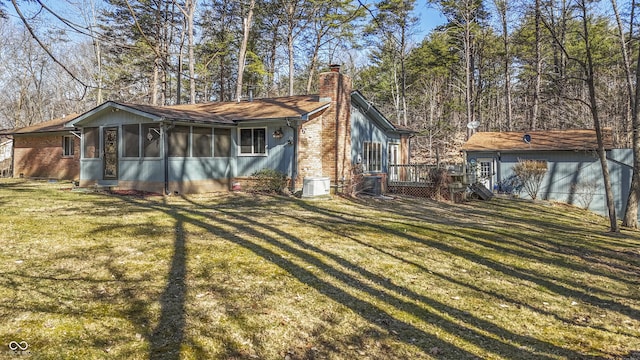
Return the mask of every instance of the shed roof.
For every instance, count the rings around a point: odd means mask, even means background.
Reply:
[[[69,115],[25,127],[15,129],[6,131],[5,134],[18,134],[16,135],[25,134],[38,133],[61,132],[67,132],[73,129],[66,127],[65,128],[65,124],[71,121],[80,115],[75,113]]]
[[[581,129],[579,130],[555,130],[520,132],[480,132],[473,134],[469,140],[464,144],[462,149],[466,151],[536,151],[581,150],[594,150],[598,148],[596,133],[594,129]],[[613,137],[611,129],[603,129],[603,140],[605,149],[613,149]],[[528,142],[524,141],[525,135],[529,135],[530,141]]]
[[[80,116],[67,125],[72,125],[79,123],[95,114],[108,108],[112,108],[133,111],[158,121],[163,120],[192,122],[205,123],[234,124],[240,121],[288,118],[300,118],[321,110],[329,106],[330,101],[320,101],[318,95],[301,95],[297,96],[256,99],[252,101],[228,102],[213,102],[197,104],[188,104],[168,106],[158,106],[117,102],[109,101]]]

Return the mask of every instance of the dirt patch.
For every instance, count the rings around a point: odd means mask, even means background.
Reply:
[[[111,194],[119,196],[137,197],[142,198],[156,196],[162,196],[162,194],[153,192],[142,191],[138,190],[109,190],[108,193]]]

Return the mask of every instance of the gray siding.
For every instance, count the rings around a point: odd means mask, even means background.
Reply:
[[[589,207],[590,210],[603,215],[607,214],[606,200],[601,167],[596,153],[592,151],[543,151],[539,152],[501,152],[498,156],[498,152],[468,152],[467,160],[486,158],[491,158],[495,159],[496,168],[494,174],[494,184],[513,175],[513,167],[519,159],[528,160],[547,160],[547,173],[544,178],[538,196],[541,199],[560,201],[578,206],[583,206],[586,195],[591,192],[585,189],[587,184],[594,183],[593,198]],[[608,152],[608,162],[617,216],[623,216],[629,191],[632,172],[632,153],[630,149],[616,149]],[[527,194],[523,191],[519,195],[526,198]]]
[[[399,135],[391,136],[378,126],[362,112],[356,107],[351,107],[351,133],[352,145],[351,154],[353,163],[356,163],[357,157],[363,157],[363,142],[376,142],[382,144],[382,172],[386,172],[388,168],[388,143],[395,143],[400,144],[400,139]]]
[[[288,143],[288,140],[293,140],[294,132],[292,128],[286,126],[286,122],[282,121],[281,125],[273,125],[267,126],[266,134],[267,140],[267,156],[247,156],[239,155],[239,151],[237,145],[238,139],[237,130],[232,132],[234,146],[232,153],[237,163],[237,168],[235,176],[242,177],[249,176],[260,170],[267,169],[274,169],[280,171],[288,176],[292,176],[292,167],[294,156],[294,146]],[[242,125],[237,129],[257,127],[265,127],[265,124],[256,123],[255,125]],[[281,130],[283,134],[282,138],[274,138],[273,134],[276,130]]]

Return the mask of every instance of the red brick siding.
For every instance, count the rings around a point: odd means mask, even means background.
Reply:
[[[304,124],[299,134],[299,139],[298,158],[299,164],[298,166],[299,180],[306,177],[319,176],[326,176],[323,171],[322,153],[318,150],[323,148],[322,128],[323,124],[323,115]],[[301,185],[303,183],[296,182]]]
[[[326,98],[331,98],[331,105],[322,116],[322,168],[323,176],[328,176],[334,184],[340,183],[342,179],[349,180],[351,171],[351,126],[350,121],[351,99],[352,82],[350,77],[337,72],[328,72],[320,74],[320,87],[319,95],[321,99]]]
[[[15,136],[14,143],[14,168],[13,173],[14,177],[31,177],[66,180],[75,180],[79,179],[80,139],[74,137],[74,155],[71,157],[63,157],[62,152],[63,134],[55,134],[53,135],[43,135]]]

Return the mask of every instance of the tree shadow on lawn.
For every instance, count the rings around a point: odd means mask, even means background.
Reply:
[[[484,294],[506,303],[512,304],[518,307],[523,307],[542,315],[550,316],[560,321],[567,323],[574,323],[575,326],[595,328],[606,332],[610,332],[610,330],[597,326],[575,323],[574,319],[563,317],[551,311],[545,309],[539,303],[538,306],[513,298],[501,293],[497,293],[480,287],[472,283],[463,281],[459,279],[443,274],[436,269],[430,269],[421,264],[393,253],[390,249],[372,245],[346,233],[337,233],[337,235],[346,238],[361,245],[372,249],[381,254],[395,259],[419,269],[424,272],[428,273],[445,281],[474,291],[480,294]],[[305,218],[300,220],[309,225],[315,226],[326,231],[335,231],[335,230],[326,217],[320,218],[316,217],[316,219]],[[408,236],[404,233],[400,233],[391,229],[378,225],[377,228],[380,232],[390,234],[395,232],[395,236],[401,236],[410,241],[422,242],[422,240],[416,237]],[[447,248],[449,254],[454,255],[459,255],[457,248]],[[622,297],[618,294],[600,290],[601,292],[612,296]],[[476,238],[468,238],[465,240],[483,243]],[[318,211],[324,215],[328,215],[325,209]],[[429,245],[440,249],[443,250],[441,246],[437,246]],[[501,272],[506,275],[515,275],[510,273]],[[630,296],[628,300],[638,300]],[[477,255],[469,258],[478,259]],[[517,252],[513,255],[520,256]],[[448,233],[440,232],[445,235]]]
[[[517,216],[517,202],[503,200],[497,205],[492,203],[490,207],[499,206],[505,208],[514,208],[513,212],[497,212],[490,208],[478,206],[473,208],[473,216],[464,222],[460,221],[455,223],[458,232],[448,232],[447,235],[456,236],[503,253],[508,253],[527,259],[535,259],[545,263],[595,275],[626,283],[632,286],[640,285],[636,279],[640,274],[640,256],[632,251],[640,248],[640,239],[634,234],[627,236],[608,233],[611,238],[601,239],[593,239],[593,232],[584,227],[554,225],[549,219],[555,219],[564,215],[559,211],[541,209],[546,218],[542,219],[540,213]],[[425,220],[426,224],[398,222],[412,228],[433,229],[432,224],[449,224],[449,221],[442,221],[439,213],[435,213],[431,210],[444,208],[447,213],[454,213],[457,205],[445,204],[429,204],[426,210],[421,203],[414,202],[414,207],[423,211],[412,210],[418,219]],[[392,212],[397,211],[396,202],[377,202],[373,204],[361,201],[361,205]],[[565,257],[561,258],[557,254],[578,257],[586,262],[602,266],[595,268],[582,263],[568,262]],[[629,277],[616,276],[600,267],[609,269],[613,268],[627,274]],[[468,213],[468,205],[464,204],[459,207],[459,213]],[[543,237],[539,229],[545,229],[547,234],[553,234],[553,237]],[[612,245],[629,250],[622,252],[617,249],[611,249]],[[540,252],[549,254],[548,258],[539,254]],[[399,207],[406,208],[406,203],[402,202]],[[571,243],[567,240],[572,238],[577,239]],[[514,224],[528,224],[523,227]],[[574,286],[583,286],[575,282]]]
[[[313,245],[294,235],[295,231],[284,231],[277,227],[259,223],[256,218],[244,215],[257,209],[255,203],[233,204],[234,210],[225,210],[225,206],[215,206],[215,211],[228,216],[211,216],[211,212],[203,211],[208,206],[185,198],[194,208],[186,207],[179,213],[171,206],[142,202],[130,199],[125,200],[139,206],[147,206],[171,215],[180,229],[186,224],[193,225],[251,251],[255,254],[285,270],[299,281],[312,287],[320,293],[349,308],[375,326],[382,326],[400,341],[417,347],[427,354],[435,348],[451,357],[460,358],[472,358],[478,356],[385,311],[388,306],[398,312],[415,316],[466,342],[496,354],[518,354],[522,358],[551,359],[559,355],[568,358],[594,359],[598,357],[575,352],[532,337],[517,334],[465,311],[457,309],[446,304],[393,283],[386,277],[375,273],[336,254]],[[184,277],[186,270],[185,238],[177,235],[175,248],[167,286],[160,300],[162,308],[159,323],[149,338],[151,346],[150,358],[179,358],[180,345],[184,340],[186,288]],[[413,237],[381,225],[373,218],[359,223],[447,252],[452,252],[511,276],[524,278],[548,287],[557,292],[581,296],[585,294],[549,282],[535,275],[512,269],[479,256],[471,252],[460,254],[458,249],[433,241]],[[345,221],[344,216],[303,202],[295,201],[305,210],[321,216],[322,220]],[[307,265],[320,270],[323,275],[337,280],[340,285],[331,283],[309,270]],[[163,334],[178,334],[169,345]],[[320,257],[329,258],[340,266],[329,266]],[[623,313],[636,314],[634,309],[621,307]],[[352,294],[354,289],[368,295],[363,298]],[[238,211],[238,206],[248,206],[246,213]],[[165,352],[168,347],[178,351],[172,353]],[[427,307],[432,308],[446,316],[430,311]],[[301,262],[307,266],[301,266],[291,259]],[[279,251],[268,249],[267,244]],[[320,222],[309,225],[321,226]],[[211,223],[202,219],[211,218]],[[278,201],[289,201],[279,197]],[[357,273],[361,279],[350,273]],[[601,299],[587,299],[595,302]],[[366,298],[375,299],[375,303]]]
[[[551,359],[559,356],[567,358],[594,359],[600,358],[568,349],[528,336],[518,334],[486,320],[403,286],[395,284],[383,274],[378,274],[331,251],[321,248],[297,235],[296,229],[285,230],[259,221],[265,209],[276,213],[282,209],[281,203],[290,202],[312,215],[296,217],[301,226],[313,226],[330,233],[332,223],[354,223],[463,257],[513,277],[520,277],[549,288],[555,292],[583,298],[586,294],[551,282],[536,274],[514,269],[477,255],[448,245],[404,233],[375,219],[325,209],[307,202],[277,197],[258,203],[254,200],[229,200],[211,205],[184,198],[188,205],[174,205],[142,199],[121,197],[122,201],[134,207],[157,210],[171,217],[175,225],[175,234],[166,285],[157,299],[160,305],[160,317],[154,328],[146,310],[154,299],[145,299],[138,296],[134,285],[125,287],[120,297],[126,301],[124,315],[149,342],[149,359],[180,359],[182,345],[187,344],[198,353],[206,354],[205,350],[186,335],[187,317],[186,313],[188,260],[191,256],[188,251],[188,234],[185,230],[186,225],[194,226],[248,250],[284,270],[299,281],[313,288],[319,293],[350,309],[382,332],[369,336],[389,336],[418,349],[428,356],[433,356],[434,347],[447,358],[475,358],[479,356],[412,322],[401,320],[399,314],[418,317],[423,324],[430,324],[463,342],[497,355],[518,354],[519,358]],[[414,265],[424,272],[430,271],[422,265],[405,259],[388,251],[344,234],[338,235],[375,249],[383,255]],[[490,292],[441,274],[434,274],[449,282],[508,301],[507,297]],[[630,316],[639,316],[637,311],[612,301],[605,303]],[[117,281],[129,281],[119,268],[110,263],[106,266]],[[602,305],[602,299],[588,295],[585,300],[597,306]],[[529,307],[542,315],[555,315],[542,309]],[[328,351],[338,351],[331,344],[323,343]],[[229,347],[226,356],[231,357],[238,355]],[[313,354],[300,354],[300,358],[313,358]],[[60,309],[42,309],[52,312],[65,312]],[[323,259],[328,259],[338,266],[331,266]],[[290,212],[282,215],[296,218]],[[336,280],[329,282],[324,277]],[[461,234],[447,234],[455,237]]]
[[[632,288],[640,284],[635,278],[640,274],[639,267],[632,265],[639,260],[637,255],[620,255],[618,251],[610,250],[598,252],[599,256],[613,258],[627,265],[617,263],[613,264],[602,259],[597,259],[596,264],[612,268],[629,276],[617,276],[611,271],[590,267],[585,264],[567,261],[565,257],[556,256],[544,257],[531,252],[517,250],[528,243],[543,244],[550,253],[556,248],[560,249],[558,253],[577,256],[586,261],[591,261],[592,257],[587,257],[579,251],[587,246],[576,244],[577,249],[556,239],[550,240],[538,235],[540,231],[530,234],[497,233],[482,229],[482,224],[477,227],[457,226],[455,231],[446,231],[442,229],[414,223],[390,221],[396,226],[389,226],[383,222],[366,220],[363,216],[319,208],[303,202],[302,207],[323,215],[320,217],[300,219],[329,231],[334,231],[332,223],[345,222],[345,218],[358,218],[357,223],[377,229],[381,233],[389,234],[427,246],[455,256],[459,256],[512,278],[531,282],[557,294],[570,297],[579,300],[595,307],[599,307],[616,312],[634,319],[640,318],[640,310],[617,301],[619,299],[638,300],[632,295],[626,296],[564,277],[556,278],[552,275],[539,273],[533,270],[521,268],[499,262],[469,250],[463,246],[455,246],[443,241],[436,241],[428,237],[418,237],[398,230],[397,225],[401,224],[410,229],[423,228],[454,239],[460,239],[470,244],[479,245],[496,254],[508,253],[525,261],[532,260],[575,272],[581,272],[623,283]],[[394,205],[384,206],[377,202],[371,207],[377,210],[394,212]],[[546,310],[525,305],[538,312],[549,314]],[[575,323],[570,319],[564,319],[552,313],[557,318],[570,323]],[[564,227],[563,232],[572,233],[573,228]],[[503,243],[511,243],[513,247],[502,246]],[[459,282],[448,277],[446,281]],[[550,212],[550,216],[558,216],[559,214]],[[379,250],[387,255],[394,256],[388,252]],[[468,287],[475,288],[470,284],[461,284]],[[367,206],[365,202],[359,202],[362,206]],[[425,212],[418,212],[424,218]],[[501,295],[492,294],[500,299]],[[436,219],[438,214],[431,214]],[[541,229],[546,224],[541,222]],[[353,241],[361,242],[353,237]],[[583,228],[575,230],[582,232]],[[637,238],[631,238],[634,243]],[[599,328],[604,331],[611,331]]]

